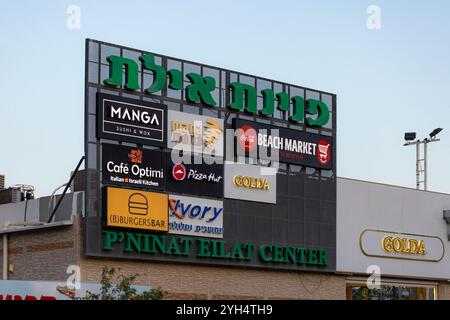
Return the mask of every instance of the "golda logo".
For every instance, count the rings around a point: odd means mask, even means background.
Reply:
[[[211,222],[217,219],[223,211],[223,208],[211,207],[212,206],[200,205],[191,203],[183,202],[179,199],[171,198],[173,199],[169,199],[169,212],[171,216],[175,216],[179,219],[183,220],[187,217],[194,219],[204,220],[207,222]]]
[[[327,141],[323,140],[321,140],[318,145],[318,148],[317,157],[319,161],[322,165],[327,165],[330,160],[330,145]]]

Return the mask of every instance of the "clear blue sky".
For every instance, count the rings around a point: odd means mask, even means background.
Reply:
[[[0,173],[6,174],[7,185],[23,183],[36,185],[38,196],[47,195],[57,186],[65,182],[83,153],[83,123],[84,39],[88,37],[271,78],[335,93],[338,97],[338,176],[415,187],[415,149],[403,147],[403,132],[413,130],[423,137],[436,127],[444,127],[440,142],[429,145],[429,190],[450,193],[450,1],[249,1],[69,1],[3,1],[0,12],[0,77],[1,107]],[[366,28],[367,8],[372,3],[381,8],[381,30],[370,30]],[[81,8],[81,30],[70,30],[66,27],[67,7],[73,4]]]

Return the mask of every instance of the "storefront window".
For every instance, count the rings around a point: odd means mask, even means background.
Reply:
[[[383,284],[377,289],[370,289],[365,285],[359,283],[355,284],[347,283],[347,299],[350,300],[437,300],[437,288],[434,286],[420,286],[396,284]]]

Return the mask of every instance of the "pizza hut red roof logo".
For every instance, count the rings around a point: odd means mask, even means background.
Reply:
[[[330,148],[330,144],[325,140],[320,140],[318,144],[317,157],[319,161],[322,165],[326,165],[329,163],[331,156]]]
[[[249,125],[245,125],[238,129],[238,140],[241,147],[245,152],[251,152],[257,145],[257,134],[255,129]]]
[[[175,165],[174,165],[172,170],[172,174],[175,180],[180,181],[184,180],[186,176],[186,169],[184,165],[182,164],[177,164]]]

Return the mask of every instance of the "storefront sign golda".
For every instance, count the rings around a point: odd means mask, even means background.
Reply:
[[[426,255],[427,253],[424,241],[420,240],[404,238],[387,236],[382,239],[382,247],[385,252],[390,253],[401,253],[415,255]]]
[[[437,236],[395,232],[370,229],[362,230],[360,237],[360,247],[363,254],[369,257],[386,258],[435,262],[442,260],[444,253],[444,242]]]
[[[268,179],[256,178],[248,176],[237,175],[233,177],[233,182],[236,186],[254,189],[268,190],[270,189],[270,185],[269,184]]]
[[[320,100],[310,99],[305,100],[300,96],[289,97],[287,92],[275,92],[269,88],[264,89],[259,92],[262,97],[262,109],[257,107],[257,89],[251,85],[232,81],[229,86],[231,93],[231,101],[227,108],[237,111],[244,111],[250,114],[257,114],[265,116],[270,116],[274,114],[276,108],[282,111],[287,111],[291,109],[289,119],[293,122],[304,122],[307,126],[320,127],[327,124],[330,118],[330,112],[328,106]],[[109,78],[102,81],[107,85],[115,87],[122,86],[128,90],[139,90],[139,65],[135,60],[119,56],[111,55],[106,58],[109,64]],[[139,57],[142,68],[153,73],[153,81],[151,85],[143,90],[146,94],[156,93],[167,87],[173,90],[183,90],[183,76],[181,71],[176,69],[167,70],[163,67],[156,64],[154,54],[146,53]],[[185,87],[185,96],[187,101],[193,103],[201,103],[210,107],[218,105],[212,94],[216,89],[216,79],[208,76],[202,76],[196,73],[189,73],[185,75],[190,84]]]

